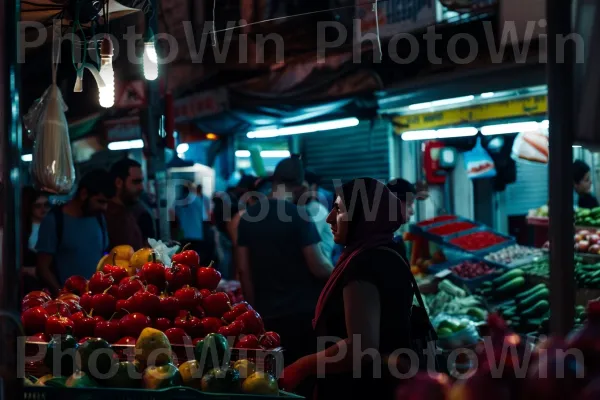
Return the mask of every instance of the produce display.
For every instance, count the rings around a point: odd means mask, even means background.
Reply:
[[[488,266],[485,262],[479,261],[465,261],[457,265],[450,268],[453,273],[461,278],[466,279],[472,279],[493,273],[495,269]]]
[[[439,223],[444,222],[452,221],[457,219],[457,217],[453,215],[442,215],[444,216],[439,216],[423,221],[417,223],[417,226],[423,227]]]
[[[458,222],[453,222],[442,225],[428,230],[427,232],[434,235],[443,236],[448,236],[457,233],[477,228],[477,225],[470,222],[462,221]]]
[[[487,314],[482,297],[468,295],[464,290],[454,285],[449,280],[443,280],[439,285],[437,294],[425,296],[426,303],[430,317],[433,318],[443,313],[452,316],[469,316],[477,321],[484,320]]]
[[[56,348],[76,350],[83,364],[75,367],[64,364],[60,371],[65,386],[72,387],[107,386],[155,389],[187,384],[186,374],[180,371],[192,371],[191,359],[180,365],[174,365],[172,345],[193,345],[200,376],[189,385],[207,391],[234,393],[239,392],[272,394],[278,392],[276,382],[267,374],[251,376],[249,381],[241,381],[235,366],[216,365],[202,353],[217,348],[219,362],[230,352],[228,340],[236,349],[272,350],[280,347],[280,336],[274,332],[265,332],[261,316],[246,302],[232,303],[228,293],[216,291],[222,275],[210,265],[202,267],[197,252],[185,249],[173,257],[173,265],[167,266],[156,260],[154,254],[146,248],[138,252],[119,246],[102,260],[113,260],[104,265],[88,280],[79,276],[70,277],[55,299],[43,291],[30,292],[23,298],[21,320],[29,342],[47,342],[46,365],[53,371],[54,377],[45,379],[54,382],[63,381],[55,375],[55,363],[51,363]],[[127,379],[119,373],[115,379],[105,380],[92,376],[87,368],[87,359],[93,359],[97,370],[106,372],[112,368],[125,371],[132,370],[140,372],[142,377],[134,381]],[[124,345],[136,346],[136,360],[117,364],[118,357],[109,355]],[[149,365],[147,355],[158,348],[165,351]],[[88,357],[91,353],[99,349],[107,351],[108,357]]]
[[[532,210],[529,211],[528,216],[531,217],[545,218],[549,217],[549,208],[546,204],[536,209]]]
[[[162,389],[172,387],[184,386],[212,393],[240,393],[279,396],[279,389],[276,379],[269,373],[258,370],[257,365],[248,359],[230,361],[231,352],[226,336],[214,333],[208,334],[193,347],[193,359],[183,362],[177,367],[174,363],[174,353],[170,340],[166,334],[154,328],[146,327],[142,331],[136,341],[134,355],[126,361],[119,361],[120,356],[117,350],[107,341],[101,338],[84,339],[78,343],[74,337],[68,334],[55,336],[48,344],[44,362],[52,373],[31,381],[29,378],[25,385],[79,388],[94,388],[101,387],[127,389]]]
[[[595,208],[591,209],[580,208],[576,210],[574,215],[575,221],[575,226],[596,227],[600,227],[600,206]]]
[[[539,284],[527,290],[518,292],[507,302],[497,307],[498,311],[514,330],[525,333],[539,330],[542,323],[549,315],[550,304],[549,303],[549,290],[545,284]]]
[[[526,283],[523,270],[519,268],[515,268],[504,273],[492,280],[482,283],[479,293],[486,298],[488,302],[496,304],[511,299],[517,294],[523,291]]]
[[[479,231],[481,232],[476,232],[455,238],[451,239],[450,243],[464,250],[469,251],[477,251],[485,249],[499,244],[508,241],[505,237],[500,236],[488,231]]]
[[[576,252],[596,255],[600,254],[600,235],[594,230],[587,230],[583,229],[576,232],[574,236],[574,248]]]
[[[504,265],[511,266],[524,262],[530,261],[534,257],[539,257],[545,255],[542,250],[526,246],[516,244],[504,248],[498,251],[492,253],[485,256],[485,260]]]

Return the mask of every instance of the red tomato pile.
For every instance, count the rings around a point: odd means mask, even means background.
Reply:
[[[456,216],[450,215],[443,215],[445,216],[440,216],[436,217],[417,223],[417,226],[421,226],[422,227],[431,225],[437,223],[456,220],[457,218]]]
[[[487,231],[481,231],[458,237],[451,240],[449,242],[465,250],[470,251],[476,251],[490,247],[501,243],[507,241],[507,239],[503,237]]]
[[[443,236],[447,236],[456,233],[472,229],[478,226],[474,224],[469,222],[452,222],[454,223],[449,223],[441,226],[430,229],[428,232],[434,235]]]
[[[89,280],[79,276],[69,278],[55,300],[45,291],[30,292],[23,299],[21,320],[30,341],[48,341],[51,335],[69,333],[79,339],[90,337],[100,337],[113,344],[133,344],[144,328],[151,327],[164,331],[171,343],[180,344],[199,341],[209,333],[220,333],[227,337],[236,337],[235,347],[250,349],[272,349],[280,346],[279,334],[265,331],[261,316],[246,302],[233,303],[228,293],[216,291],[222,276],[212,265],[202,267],[197,253],[190,249],[174,255],[172,267],[168,267],[156,261],[148,262],[133,276],[122,276],[115,273],[96,272]]]

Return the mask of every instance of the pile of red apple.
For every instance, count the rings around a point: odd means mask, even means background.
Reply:
[[[592,254],[596,255],[600,254],[600,235],[596,231],[590,230],[579,230],[574,236],[574,244],[576,252]]]
[[[164,332],[172,344],[195,343],[211,333],[219,333],[227,337],[235,337],[235,347],[249,349],[272,349],[280,346],[279,334],[265,331],[261,316],[247,302],[232,303],[228,293],[215,291],[221,279],[221,274],[211,266],[201,267],[198,254],[192,250],[186,250],[173,256],[173,263],[170,267],[155,261],[147,263],[131,278],[122,267],[106,265],[101,272],[97,272],[88,280],[80,276],[73,276],[68,279],[55,300],[45,291],[29,292],[22,301],[22,323],[29,341],[44,342],[49,340],[51,335],[68,333],[83,341],[90,337],[100,337],[113,344],[133,345],[144,328],[153,327]]]

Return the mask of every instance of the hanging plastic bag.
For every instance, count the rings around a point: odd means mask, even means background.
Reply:
[[[472,150],[465,152],[463,156],[467,173],[467,175],[470,179],[489,178],[496,176],[495,166],[493,160],[481,144],[480,138],[478,136],[476,144]]]
[[[31,172],[34,184],[40,190],[55,194],[69,194],[74,186],[76,178],[72,154],[67,120],[65,114],[67,108],[56,82],[56,64],[53,59],[52,67],[53,83],[33,105],[24,117],[24,124],[29,133],[29,137],[34,140],[34,144],[31,168]],[[59,54],[60,44],[60,24],[55,24],[55,30],[58,25],[58,35],[55,34],[55,54]]]
[[[524,132],[517,135],[513,144],[511,156],[515,161],[522,161],[531,162],[537,164],[547,164],[549,159],[549,140],[547,130],[540,130],[538,131]]]

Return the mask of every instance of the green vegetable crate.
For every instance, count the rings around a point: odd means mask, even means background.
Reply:
[[[303,397],[282,391],[281,390],[279,396],[269,396],[242,394],[227,394],[202,392],[192,388],[184,387],[178,387],[156,390],[130,389],[92,388],[66,388],[44,387],[24,387],[24,399],[29,400],[141,400],[258,400],[281,399],[303,399]]]

